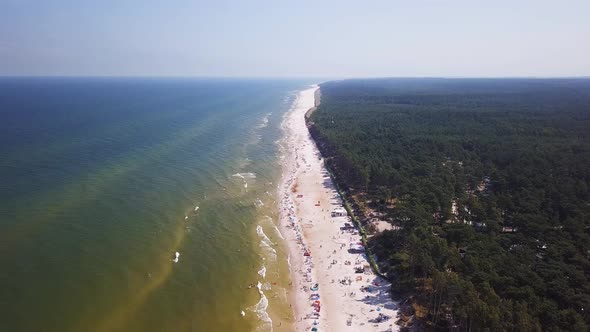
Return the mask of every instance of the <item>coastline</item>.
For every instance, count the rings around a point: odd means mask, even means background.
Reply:
[[[390,298],[388,282],[373,274],[368,265],[367,259],[362,255],[361,236],[355,228],[342,228],[351,221],[347,215],[332,217],[332,212],[343,204],[324,165],[323,160],[309,132],[305,120],[319,105],[319,88],[314,86],[300,92],[291,110],[286,114],[282,124],[286,153],[282,163],[282,176],[279,187],[279,225],[289,252],[289,266],[292,283],[291,295],[295,321],[294,331],[310,331],[313,326],[321,331],[396,331],[400,328],[393,323],[397,318],[397,304]],[[382,321],[374,321],[380,317],[389,317]],[[362,269],[363,273],[355,273],[355,269]]]
[[[317,87],[317,88],[314,92],[314,98],[313,107],[309,108],[307,112],[306,112],[304,116],[306,120],[308,119],[311,114],[315,111],[320,104],[321,100],[321,91],[319,87]]]

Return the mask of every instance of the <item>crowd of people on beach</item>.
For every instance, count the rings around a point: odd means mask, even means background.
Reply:
[[[359,231],[354,227],[343,206],[343,201],[336,190],[328,173],[322,163],[322,158],[311,138],[302,120],[294,116],[286,120],[287,131],[291,130],[287,143],[289,154],[285,163],[282,185],[279,189],[280,207],[280,219],[283,228],[289,230],[291,243],[291,254],[297,256],[291,269],[295,276],[294,280],[299,310],[295,310],[297,331],[327,331],[349,327],[355,331],[394,331],[398,328],[392,324],[383,326],[395,313],[395,305],[388,294],[389,284],[374,274],[369,265]]]
[[[303,234],[302,225],[296,214],[295,207],[295,203],[292,196],[293,191],[296,187],[296,182],[297,170],[300,166],[299,149],[294,149],[294,156],[295,168],[290,171],[288,176],[285,180],[282,194],[281,201],[283,220],[287,220],[286,228],[291,229],[294,235],[295,241],[303,257],[303,267],[297,272],[301,273],[302,281],[311,286],[301,285],[299,289],[309,294],[310,310],[305,316],[306,319],[314,319],[314,325],[318,325],[320,316],[321,308],[320,296],[317,292],[319,288],[318,283],[312,284],[314,277],[312,273],[314,266],[311,250],[305,243]],[[297,195],[296,198],[303,198],[303,195]],[[301,158],[304,164],[306,159]]]

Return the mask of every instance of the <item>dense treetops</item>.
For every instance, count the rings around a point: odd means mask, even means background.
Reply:
[[[428,328],[470,330],[554,331],[563,330],[587,331],[590,319],[590,79],[375,79],[326,82],[321,85],[322,98],[320,107],[310,116],[310,129],[338,182],[358,200],[371,201],[371,207],[386,213],[390,222],[402,228],[398,231],[387,231],[373,238],[372,245],[393,283],[395,292],[411,298],[416,318]]]

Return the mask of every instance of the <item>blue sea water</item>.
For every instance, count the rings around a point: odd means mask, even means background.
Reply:
[[[272,316],[289,316],[284,258],[273,227],[276,220],[274,195],[280,174],[278,141],[282,135],[279,126],[283,116],[289,109],[298,91],[308,86],[310,82],[299,80],[85,78],[0,78],[0,331],[270,331]],[[248,286],[259,281],[263,284],[263,294]],[[175,251],[180,253],[178,263],[173,261]],[[267,274],[258,273],[263,266]]]

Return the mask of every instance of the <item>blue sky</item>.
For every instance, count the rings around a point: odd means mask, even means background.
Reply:
[[[499,0],[493,1],[418,1],[359,1],[285,0],[263,1],[168,1],[0,0],[0,75],[234,76],[281,77],[462,76],[590,76],[590,1]]]

